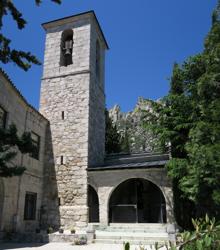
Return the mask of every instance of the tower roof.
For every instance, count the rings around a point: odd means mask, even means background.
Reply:
[[[99,23],[95,13],[92,9],[91,11],[83,12],[75,15],[69,16],[62,18],[54,20],[48,22],[42,23],[42,27],[46,30],[50,28],[52,28],[61,25],[69,23],[74,21],[78,19],[86,16],[94,19],[97,25],[102,37],[106,47],[106,49],[109,49],[109,47],[104,35],[104,34]]]

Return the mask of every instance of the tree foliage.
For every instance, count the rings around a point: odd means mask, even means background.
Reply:
[[[181,220],[180,224],[184,226],[184,222],[189,221],[192,216],[203,216],[207,213],[218,218],[220,217],[220,126],[220,0],[213,14],[212,21],[212,27],[205,40],[204,49],[201,53],[188,58],[182,65],[174,64],[173,71],[170,83],[170,90],[168,95],[159,103],[152,102],[154,112],[146,116],[146,124],[150,125],[158,136],[165,149],[171,142],[171,151],[172,157],[167,166],[169,174],[173,179],[176,195],[179,204],[176,203],[177,209],[181,215]],[[192,210],[192,203],[194,208]]]
[[[220,248],[220,224],[216,222],[215,218],[210,219],[208,215],[206,215],[205,218],[192,219],[193,229],[192,231],[185,231],[182,233],[178,235],[177,244],[174,245],[174,244],[170,242],[169,245],[167,242],[165,246],[156,243],[153,249],[158,250],[166,248],[168,250],[219,250]]]
[[[4,36],[3,32],[2,34],[3,20],[4,16],[9,15],[7,14],[11,15],[16,24],[19,30],[24,29],[27,23],[22,14],[14,4],[12,0],[1,0],[0,3],[0,61],[5,64],[10,62],[14,62],[15,64],[21,68],[26,71],[31,67],[31,64],[35,64],[40,65],[39,61],[35,56],[30,53],[32,52],[27,52],[20,50],[12,49],[10,44],[11,40]],[[40,5],[42,1],[40,0],[35,0],[36,5],[38,6]],[[59,4],[61,3],[61,0],[50,0],[52,1]]]
[[[25,167],[21,165],[18,165],[17,162],[16,157],[19,150],[22,154],[28,153],[32,153],[35,149],[35,147],[33,146],[30,133],[26,132],[23,133],[21,137],[18,136],[16,126],[12,124],[13,125],[10,125],[8,129],[0,129],[0,177],[10,177],[20,175],[25,171]]]
[[[107,110],[105,112],[106,127],[105,132],[106,130],[105,139],[105,150],[107,154],[115,153],[119,153],[121,151],[120,140],[120,134],[119,134],[115,125],[114,126]]]
[[[117,124],[114,124],[110,116],[109,117],[109,113],[106,109],[106,125],[105,144],[105,150],[107,154],[118,153],[122,153],[129,154],[130,152],[130,137],[128,129],[127,128],[125,124],[125,128],[126,127],[124,132],[120,131],[120,130],[117,126]]]

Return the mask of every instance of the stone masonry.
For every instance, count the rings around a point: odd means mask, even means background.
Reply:
[[[52,169],[54,163],[54,175],[50,174],[44,177],[48,178],[47,183],[53,183],[51,179],[55,179],[54,185],[48,186],[45,195],[45,208],[48,212],[47,218],[50,224],[56,220],[58,225],[57,219],[60,218],[60,225],[66,228],[74,227],[79,228],[86,227],[88,220],[87,193],[87,168],[91,165],[98,165],[103,163],[104,157],[104,143],[105,127],[104,110],[105,106],[104,85],[104,52],[107,47],[105,41],[93,12],[89,12],[83,14],[43,24],[43,26],[46,31],[46,43],[45,50],[44,67],[41,90],[40,110],[45,117],[50,121],[50,129],[51,135],[52,147],[49,151],[50,155],[46,164],[50,164],[49,168]],[[66,30],[73,30],[72,64],[66,66],[60,66],[61,40],[62,33]],[[98,80],[95,73],[96,55],[96,43],[98,39],[100,46],[100,69],[101,74]],[[57,206],[57,201],[56,192],[58,192],[58,197],[60,205],[57,211],[53,214],[49,208]]]
[[[26,171],[21,176],[9,178],[0,178],[0,231],[8,231],[6,232],[15,231],[19,232],[28,231],[33,231],[37,228],[39,228],[39,214],[42,203],[43,187],[44,159],[46,129],[48,122],[36,109],[29,105],[7,76],[6,73],[0,70],[0,105],[7,113],[7,117],[6,128],[11,124],[16,124],[19,136],[24,132],[33,132],[40,136],[40,145],[39,159],[35,159],[28,154],[24,155],[18,153],[14,163],[18,165],[22,165],[26,167]],[[35,220],[24,220],[25,196],[26,192],[36,193],[37,197],[36,206],[37,215]]]

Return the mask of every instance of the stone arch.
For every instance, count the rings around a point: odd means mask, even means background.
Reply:
[[[116,222],[120,223],[124,222],[133,223],[131,222],[140,223],[165,223],[167,219],[166,216],[166,200],[165,196],[161,187],[152,181],[146,178],[139,178],[133,177],[122,181],[117,185],[109,192],[108,203],[108,216],[109,222]]]
[[[89,222],[99,222],[99,200],[98,195],[95,189],[92,185],[89,184],[88,187],[88,200],[89,216]]]
[[[112,194],[117,187],[124,182],[130,179],[143,179],[147,181],[150,181],[151,182],[159,188],[163,195],[165,199],[166,204],[167,202],[167,195],[164,189],[165,188],[161,186],[158,181],[157,181],[153,178],[151,176],[135,175],[136,176],[132,175],[128,175],[130,176],[122,178],[116,183],[117,184],[113,186],[115,187],[112,187],[108,195],[108,203],[109,205],[109,200]]]
[[[69,29],[62,32],[62,33],[60,45],[60,66],[67,66],[73,64],[72,58],[73,42],[73,30]]]
[[[4,193],[5,193],[3,180],[0,180],[0,231],[2,230],[3,220],[2,221],[3,216],[3,212],[4,200]]]

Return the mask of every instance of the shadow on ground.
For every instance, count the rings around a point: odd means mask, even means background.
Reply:
[[[27,248],[35,248],[40,247],[46,244],[44,243],[0,243],[0,250],[14,249]]]

